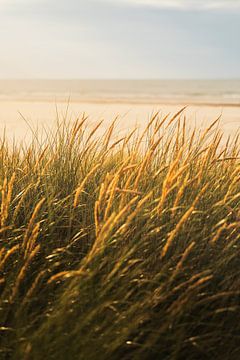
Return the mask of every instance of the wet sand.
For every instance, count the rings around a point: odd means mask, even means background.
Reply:
[[[104,119],[104,127],[107,127],[116,116],[118,116],[118,129],[119,133],[123,133],[137,125],[141,128],[145,126],[152,114],[158,111],[162,114],[175,113],[181,109],[185,104],[139,104],[127,103],[73,102],[68,106],[68,102],[61,102],[56,105],[54,102],[46,101],[0,101],[0,134],[1,138],[5,130],[8,138],[28,141],[31,137],[31,131],[27,122],[35,129],[44,127],[52,127],[56,124],[57,112],[60,118],[65,116],[68,107],[68,117],[69,121],[74,120],[86,113],[89,117],[89,123],[93,126],[100,120]],[[240,129],[240,107],[236,106],[194,105],[189,105],[185,112],[189,126],[192,127],[196,126],[200,128],[208,125],[221,115],[220,127],[224,132],[224,136],[233,135]]]

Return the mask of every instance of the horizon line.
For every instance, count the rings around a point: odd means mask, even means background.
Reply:
[[[1,78],[0,76],[0,81],[240,81],[240,77],[216,77],[212,78],[182,77],[170,78],[158,77],[154,78],[150,77],[138,78],[127,78],[103,77],[98,77],[94,78],[88,77],[89,78],[81,77],[53,77],[55,78],[47,77],[31,77]]]

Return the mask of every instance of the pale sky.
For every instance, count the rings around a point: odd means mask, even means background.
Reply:
[[[240,78],[240,0],[0,0],[0,78],[164,78]]]

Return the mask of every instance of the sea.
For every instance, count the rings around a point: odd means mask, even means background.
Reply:
[[[189,104],[197,104],[229,106],[240,106],[240,80],[0,80],[0,101],[16,100],[17,101],[64,101],[69,100],[73,102],[114,103],[161,104],[176,104],[180,103]]]

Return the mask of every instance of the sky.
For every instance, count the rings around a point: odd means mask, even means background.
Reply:
[[[0,78],[75,78],[92,79],[96,78],[131,79],[193,79],[240,78],[240,0],[0,0]]]

